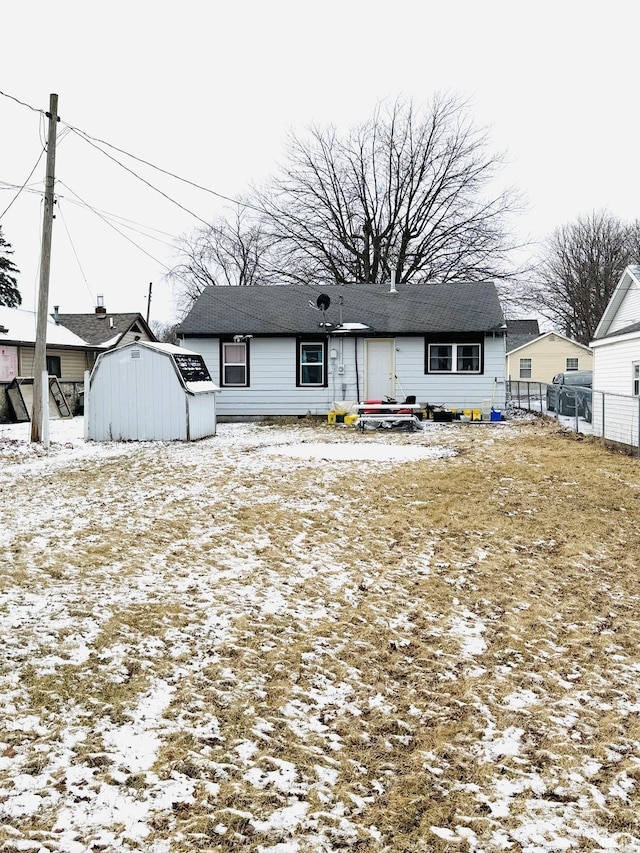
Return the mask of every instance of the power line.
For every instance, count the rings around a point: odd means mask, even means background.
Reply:
[[[36,162],[24,183],[19,187],[18,191],[13,198],[9,204],[1,214],[0,212],[0,218],[1,220],[9,210],[25,188],[30,180],[39,164],[42,157],[46,150],[44,146],[40,152],[40,153]]]
[[[98,143],[108,147],[159,172],[202,191],[208,193],[236,205],[261,213],[265,212],[261,209],[247,202],[232,198],[190,180],[177,175],[127,151],[100,139],[96,138],[81,130],[70,125],[66,125],[73,131],[90,144]],[[102,151],[97,145],[93,146]],[[102,153],[109,156],[104,150]],[[120,165],[119,161],[115,160]]]
[[[79,268],[88,291],[93,301],[95,301],[93,293],[90,288],[83,268],[81,263],[64,216],[62,205],[60,204],[60,200],[58,197],[58,211],[64,227]]]
[[[153,256],[120,230],[88,203],[83,199],[72,189],[67,184],[62,184],[74,194],[84,206],[122,237],[129,242],[157,264],[164,268],[167,272],[171,271],[169,267],[161,261]]]

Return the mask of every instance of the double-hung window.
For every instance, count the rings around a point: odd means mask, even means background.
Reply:
[[[299,340],[298,344],[297,371],[297,383],[299,387],[325,387],[327,378],[326,363],[326,345],[324,341],[307,341]]]
[[[249,385],[248,362],[248,342],[222,342],[221,349],[221,384],[225,387],[245,387]]]
[[[576,357],[566,357],[566,371],[568,372],[573,371],[577,371],[579,366],[579,359]]]
[[[632,362],[632,392],[634,396],[640,396],[640,362]]]
[[[519,358],[519,379],[530,379],[532,374],[532,358]]]
[[[482,344],[478,341],[450,340],[434,340],[433,342],[427,341],[427,373],[482,373]]]

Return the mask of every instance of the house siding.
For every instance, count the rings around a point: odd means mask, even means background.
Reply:
[[[629,289],[622,300],[613,320],[607,331],[607,334],[614,333],[636,323],[640,322],[640,288],[633,282],[631,282]]]
[[[559,335],[551,334],[526,344],[517,350],[507,355],[507,377],[511,380],[522,380],[547,383],[558,373],[566,371],[566,358],[578,358],[578,370],[592,370],[593,354],[586,348]],[[520,377],[520,358],[530,358],[532,369],[531,378]]]
[[[47,347],[46,352],[47,356],[60,356],[61,380],[69,382],[79,382],[83,380],[84,372],[90,364],[89,360],[89,353],[82,351],[72,351]],[[33,377],[34,348],[21,346],[19,350],[19,376]]]
[[[640,360],[640,334],[627,338],[592,344],[594,359],[594,390],[625,395],[632,395],[632,363]]]
[[[222,387],[217,402],[217,416],[324,415],[337,403],[363,400],[365,375],[364,339],[347,336],[332,336],[327,345],[328,371],[328,386],[321,388],[296,388],[296,341],[295,337],[277,338],[253,338],[250,342],[250,387]],[[484,338],[484,374],[453,374],[443,375],[425,374],[425,340],[423,336],[394,337],[395,350],[396,399],[401,400],[408,395],[415,395],[418,403],[457,408],[478,408],[488,403],[504,409],[504,384],[505,342],[502,336]],[[220,381],[220,338],[189,337],[184,342],[185,347],[202,355],[214,381]]]

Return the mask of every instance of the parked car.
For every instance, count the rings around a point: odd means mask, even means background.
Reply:
[[[546,394],[547,400],[547,411],[557,411],[559,415],[574,416],[577,410],[579,416],[590,422],[592,418],[592,371],[573,371],[556,374],[547,386]]]

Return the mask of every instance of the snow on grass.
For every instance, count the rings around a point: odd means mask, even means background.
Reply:
[[[551,426],[527,420],[487,425],[429,425],[420,433],[359,433],[350,427],[220,424],[217,436],[192,444],[84,444],[81,420],[52,422],[50,451],[29,444],[27,425],[0,426],[0,559],[4,565],[0,595],[0,849],[82,853],[97,850],[166,852],[200,850],[299,853],[352,849],[362,852],[639,850],[640,733],[637,498],[640,475],[636,461],[607,454],[594,443],[577,443]]]

